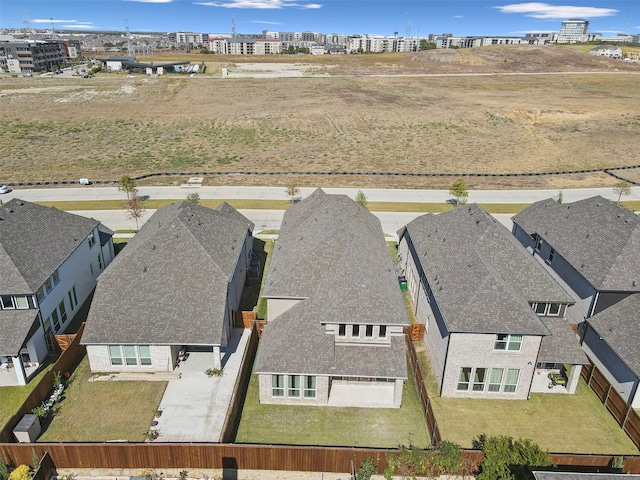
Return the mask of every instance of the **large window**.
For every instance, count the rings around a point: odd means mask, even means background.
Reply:
[[[494,346],[494,350],[520,351],[522,343],[523,335],[501,334],[497,334]]]
[[[500,368],[493,368],[491,372],[491,376],[489,380],[488,391],[491,392],[499,392],[501,387],[504,369]]]
[[[504,387],[504,392],[509,393],[515,393],[517,388],[519,377],[520,369],[508,369]]]
[[[284,397],[284,375],[272,375],[272,397]]]
[[[293,397],[297,398],[300,397],[300,376],[296,375],[290,375],[288,378],[288,391],[287,393],[288,397]]]
[[[57,309],[56,309],[52,312],[51,316],[55,332],[58,332],[60,328],[60,318]]]
[[[560,316],[560,310],[561,304],[557,303],[544,303],[538,302],[540,303],[533,303],[532,307],[538,316]]]
[[[352,337],[359,338],[360,334],[360,325],[352,325]]]
[[[73,311],[78,304],[78,300],[77,298],[75,284],[68,293],[68,296],[71,309]]]
[[[149,345],[109,345],[109,353],[112,366],[139,366],[151,366],[152,364],[150,349]]]
[[[369,338],[373,337],[373,325],[366,325],[365,330],[365,337]]]
[[[379,330],[379,338],[386,338],[387,332],[387,326],[385,325],[380,325]]]
[[[64,324],[67,320],[67,315],[65,306],[64,301],[64,299],[59,303],[58,308],[59,313],[62,324]]]
[[[36,292],[36,296],[39,302],[50,293],[53,289],[59,282],[59,275],[57,269],[53,273],[43,284]]]
[[[2,309],[15,309],[15,307],[14,298],[10,295],[4,295],[0,296],[0,305]]]
[[[476,368],[475,370],[473,386],[473,391],[477,391],[482,392],[485,386],[487,369],[485,368]]]
[[[316,398],[316,376],[306,376],[304,383],[304,398]]]
[[[462,391],[467,391],[469,388],[472,368],[468,367],[464,367],[460,369],[459,378],[457,388],[457,390]]]
[[[346,335],[346,325],[344,324],[339,324],[338,329],[338,336],[341,337],[345,337]]]
[[[29,304],[28,299],[26,296],[15,296],[16,308],[19,309],[27,309],[29,308]]]

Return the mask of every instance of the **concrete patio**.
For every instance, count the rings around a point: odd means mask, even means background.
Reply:
[[[206,369],[213,367],[213,352],[190,352],[187,360],[183,361],[175,371],[181,373],[181,378],[169,381],[159,407],[162,412],[161,416],[156,419],[159,424],[155,427],[161,432],[157,442],[219,442],[220,440],[224,423],[239,372],[244,360],[245,351],[250,335],[250,330],[234,329],[222,359],[223,373],[221,377],[209,377],[204,373]]]
[[[12,364],[2,364],[2,367],[0,369],[0,387],[9,386],[20,386],[16,373],[15,368]],[[25,366],[25,372],[27,379],[27,384],[30,379],[38,370],[39,366],[34,367],[30,366]]]
[[[328,403],[329,406],[370,408],[393,408],[394,392],[394,383],[356,382],[344,383],[332,382]]]

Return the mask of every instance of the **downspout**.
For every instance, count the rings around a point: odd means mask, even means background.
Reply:
[[[597,302],[599,298],[599,290],[596,290],[596,293],[593,298],[590,308],[588,316],[589,317],[593,316],[596,308]]]

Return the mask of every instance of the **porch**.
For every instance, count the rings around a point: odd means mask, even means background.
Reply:
[[[570,393],[567,388],[568,383],[565,378],[564,384],[561,382],[553,382],[549,374],[560,374],[559,369],[552,369],[536,368],[532,382],[530,391],[533,393],[555,393],[566,394]]]
[[[22,372],[17,371],[14,363],[11,358],[7,361],[3,361],[0,365],[0,387],[9,386],[22,386],[29,382],[29,381],[36,373],[40,367],[40,363],[23,363],[24,375],[25,381],[21,383],[20,379]]]

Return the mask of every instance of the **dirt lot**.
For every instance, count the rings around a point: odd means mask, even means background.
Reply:
[[[640,164],[636,149],[640,142],[640,75],[613,71],[626,66],[640,73],[640,67],[607,60],[598,68],[591,56],[575,51],[561,61],[552,56],[548,67],[557,71],[564,63],[575,70],[591,68],[613,73],[504,76],[411,76],[417,69],[404,66],[420,64],[419,70],[438,68],[471,72],[496,71],[522,56],[522,64],[536,72],[542,60],[534,61],[513,51],[470,49],[455,59],[450,51],[447,62],[413,54],[391,56],[379,65],[384,56],[356,56],[351,69],[342,56],[339,71],[347,77],[267,78],[171,77],[127,79],[125,75],[104,75],[90,79],[0,78],[0,182],[93,179],[115,179],[125,173],[221,171],[248,172],[298,171],[307,172],[490,173],[563,171]],[[468,179],[471,187],[536,187],[559,188],[612,185],[616,180],[601,174],[544,177]],[[347,185],[405,187],[446,187],[452,182],[448,177],[341,176],[320,177],[307,175],[296,179],[302,185]],[[285,184],[281,176],[243,175],[228,177],[207,177],[207,183]],[[315,74],[325,69],[335,76],[335,59],[322,57],[325,65],[307,55]],[[246,71],[262,71],[255,56]],[[367,74],[395,72],[395,76],[359,76],[365,69]],[[566,59],[577,56],[584,65]]]

